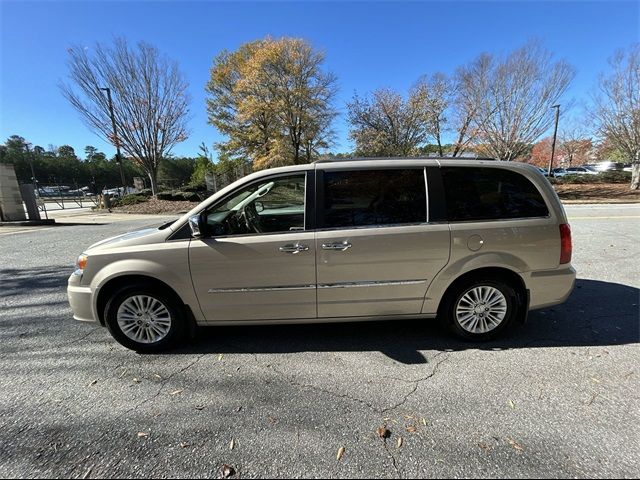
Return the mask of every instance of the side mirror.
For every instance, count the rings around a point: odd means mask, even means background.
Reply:
[[[203,213],[197,214],[189,217],[189,224],[192,234],[196,239],[205,235],[206,220],[204,212]]]

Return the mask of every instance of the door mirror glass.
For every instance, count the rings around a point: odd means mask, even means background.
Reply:
[[[196,238],[201,237],[205,234],[205,225],[203,221],[205,217],[201,214],[197,214],[189,217],[189,224],[191,231],[192,235]]]

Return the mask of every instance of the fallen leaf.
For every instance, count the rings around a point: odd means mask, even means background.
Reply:
[[[161,380],[162,380],[162,377],[158,374],[154,374],[154,376],[153,374],[154,378]]]
[[[378,434],[379,438],[386,439],[390,437],[391,435],[390,429],[389,431],[386,427],[387,426],[382,426],[377,429],[377,436]]]
[[[417,430],[415,426],[411,425],[406,427],[406,431],[410,433],[415,433]]]
[[[337,452],[336,459],[338,461],[341,459],[345,452],[345,447],[340,447]]]
[[[270,423],[275,423],[276,421],[276,419],[274,417],[270,416],[268,416],[267,419]]]
[[[401,448],[403,443],[403,441],[402,437],[398,437],[397,442],[397,448]]]
[[[427,426],[427,422],[425,418],[422,418],[421,421],[424,426]]]
[[[203,405],[196,405],[194,408],[197,410],[201,411],[202,410],[205,408]]]
[[[218,359],[220,361],[222,361],[223,358],[223,354],[219,354]]]
[[[190,446],[190,444],[185,442],[182,442],[179,444],[181,448],[186,448]]]
[[[185,390],[182,389],[178,389],[174,391],[169,393],[169,395],[174,396],[180,394]]]
[[[515,404],[510,398],[508,402],[508,403],[511,408],[514,409],[515,409]]]
[[[481,442],[477,444],[479,445],[478,446],[484,450],[488,453],[492,448],[492,447],[485,443]]]
[[[137,436],[140,438],[144,438],[149,436],[149,433],[143,432],[138,432]]]
[[[236,413],[240,412],[242,410],[242,406],[238,406],[235,410]]]
[[[228,478],[232,476],[236,473],[234,468],[230,465],[224,464],[222,467],[222,474],[223,478]]]
[[[235,448],[235,441],[236,440],[232,439],[229,445],[229,449],[232,450]]]
[[[96,384],[97,384],[98,380],[96,379],[92,381],[88,386],[92,386]]]
[[[137,383],[135,384],[142,383],[140,382],[142,381],[137,378],[133,378],[133,383]]]
[[[593,383],[600,383],[600,380],[594,377],[591,378],[591,379]]]
[[[509,443],[514,449],[520,453],[524,451],[524,449],[519,443],[514,440],[510,438],[507,438],[507,439]]]

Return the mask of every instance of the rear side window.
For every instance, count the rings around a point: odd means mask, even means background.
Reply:
[[[449,221],[468,221],[540,217],[549,215],[548,209],[541,195],[535,186],[524,176],[515,172],[498,168],[441,167],[445,192],[447,216]]]
[[[324,228],[342,228],[381,225],[388,225],[426,222],[426,190],[423,169],[383,169],[379,170],[335,171],[323,171],[324,185],[320,209],[321,216],[320,223]]]

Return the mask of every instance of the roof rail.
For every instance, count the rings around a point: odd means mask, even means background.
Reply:
[[[497,159],[490,157],[444,157],[422,156],[412,156],[408,157],[356,157],[326,158],[317,160],[311,163],[317,164],[321,163],[344,162],[349,161],[367,161],[390,160],[467,160],[490,161],[494,161]]]

